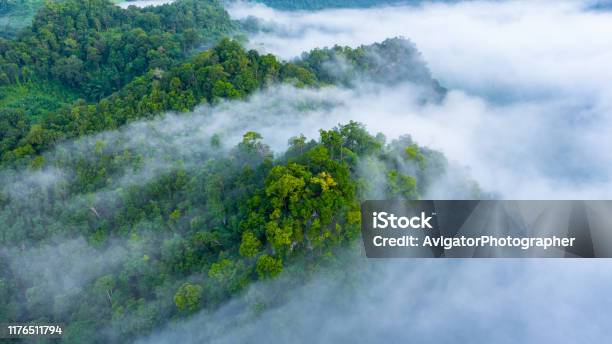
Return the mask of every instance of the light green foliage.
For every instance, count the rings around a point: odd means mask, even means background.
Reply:
[[[77,95],[69,90],[56,83],[33,81],[29,81],[24,83],[0,86],[0,113],[7,113],[11,111],[23,112],[24,118],[31,122],[37,122],[47,117],[62,107],[70,104],[77,99]]]
[[[203,288],[199,285],[189,283],[185,283],[178,289],[174,297],[174,302],[178,310],[182,311],[186,310],[192,312],[198,309],[202,296]]]
[[[255,51],[246,51],[235,41],[224,39],[212,49],[196,55],[188,62],[179,65],[165,72],[151,71],[142,76],[136,78],[119,91],[93,105],[82,100],[75,102],[72,107],[65,107],[40,122],[44,137],[42,141],[33,144],[23,140],[23,131],[30,125],[29,121],[6,124],[14,134],[0,149],[0,161],[12,163],[30,159],[46,150],[60,140],[117,128],[131,121],[152,116],[166,110],[189,111],[202,102],[216,103],[221,97],[229,98],[243,97],[272,81],[279,82],[288,78],[283,71],[289,64],[282,64],[270,55],[261,56]],[[261,145],[257,145],[257,137],[246,137],[244,144],[245,148],[258,150],[262,155]],[[232,84],[232,93],[219,93],[214,89],[218,82]],[[25,129],[12,130],[17,124]]]
[[[282,271],[282,262],[280,259],[276,259],[267,255],[263,255],[257,260],[256,270],[260,279],[273,278],[279,275]]]
[[[419,151],[419,147],[415,144],[412,144],[405,149],[405,151],[409,159],[412,160],[417,161],[420,165],[424,167],[426,160],[425,156]]]
[[[259,252],[261,248],[261,243],[257,237],[255,236],[253,232],[248,231],[243,233],[241,242],[239,250],[240,254],[244,257],[249,258],[255,257]]]
[[[386,145],[381,138],[370,135],[360,123],[351,122],[322,133],[318,140],[299,139],[302,143],[274,159],[259,133],[247,132],[239,144],[222,156],[204,157],[201,164],[185,168],[178,161],[172,169],[148,181],[123,188],[114,188],[113,180],[121,177],[126,169],[138,168],[150,158],[135,150],[114,151],[112,143],[102,138],[92,141],[90,146],[77,147],[68,154],[49,157],[42,165],[60,164],[72,176],[66,182],[39,189],[34,189],[17,199],[8,193],[0,196],[0,243],[4,247],[41,244],[58,235],[67,238],[84,237],[101,252],[120,242],[127,256],[111,273],[107,271],[87,282],[82,291],[67,299],[50,295],[45,284],[35,283],[24,289],[14,283],[12,268],[0,266],[0,279],[5,281],[1,294],[20,302],[10,303],[4,312],[5,316],[40,316],[43,308],[48,319],[62,319],[70,324],[70,336],[91,335],[103,342],[107,339],[100,328],[111,328],[126,339],[148,333],[168,317],[186,315],[204,308],[212,311],[255,280],[274,278],[297,262],[303,263],[305,274],[334,259],[336,249],[349,244],[359,235],[361,190],[365,186],[358,180],[357,167],[366,159],[376,159],[384,174],[389,198],[417,198],[420,184],[426,182],[418,164],[404,150],[411,146],[428,159],[427,167],[439,165],[431,152],[417,146],[407,137]],[[31,145],[41,141],[40,126],[36,126],[28,134]],[[187,283],[178,288],[175,281],[200,281]],[[82,319],[96,319],[95,324],[84,323]],[[127,322],[134,318],[143,320],[135,324]],[[63,308],[53,308],[51,304],[61,304]],[[99,198],[108,193],[114,197]]]
[[[351,179],[351,171],[359,162],[359,156],[365,154],[377,154],[384,145],[368,134],[356,121],[348,124],[329,131],[321,131],[320,141],[301,148],[303,154],[297,154],[297,148],[292,148],[288,153],[292,158],[285,164],[275,166],[270,171],[265,182],[265,191],[253,197],[250,215],[241,226],[264,236],[264,243],[269,245],[273,252],[272,256],[283,260],[302,255],[322,256],[335,246],[357,236],[360,220],[359,204],[356,198],[356,185]]]
[[[66,0],[46,2],[39,10],[30,27],[24,30],[16,41],[0,42],[0,74],[13,83],[26,80],[31,71],[41,78],[52,78],[92,99],[99,99],[117,90],[135,77],[155,68],[168,69],[176,60],[184,58],[189,50],[202,43],[208,43],[233,30],[233,25],[223,7],[215,0],[181,0],[169,6],[157,7],[121,9],[108,0]]]
[[[405,199],[416,199],[418,196],[416,179],[411,176],[404,175],[396,170],[393,170],[388,172],[388,193],[398,195]]]
[[[369,183],[358,178],[363,161],[376,161],[384,180],[384,193],[390,198],[417,198],[429,181],[444,170],[445,160],[437,153],[417,146],[407,137],[387,144],[382,136],[373,136],[355,121],[324,131],[309,141],[302,135],[292,138],[288,152],[273,154],[258,132],[247,132],[236,147],[226,147],[222,133],[201,144],[212,144],[214,153],[202,152],[188,164],[171,152],[161,157],[145,144],[124,145],[105,134],[91,140],[71,140],[87,135],[118,129],[130,122],[151,118],[166,111],[186,112],[203,103],[215,104],[224,99],[243,98],[273,83],[290,82],[299,87],[348,82],[352,73],[335,79],[323,66],[338,53],[356,67],[372,74],[388,72],[380,66],[370,66],[369,52],[393,52],[399,60],[411,51],[403,42],[393,41],[371,47],[318,49],[293,62],[282,62],[273,56],[245,50],[238,41],[217,38],[234,29],[225,12],[215,0],[179,0],[171,5],[145,9],[120,9],[103,0],[71,1],[46,3],[24,34],[14,41],[0,40],[0,107],[0,158],[2,185],[11,185],[31,170],[38,169],[35,179],[54,178],[55,167],[66,172],[55,182],[25,184],[18,194],[0,188],[0,247],[14,248],[11,254],[18,256],[48,245],[57,245],[56,239],[82,242],[87,260],[105,256],[99,270],[89,269],[80,287],[58,293],[50,286],[53,278],[25,279],[11,263],[0,259],[0,322],[22,322],[36,319],[67,324],[66,339],[73,342],[113,343],[118,338],[130,342],[159,328],[170,318],[177,318],[204,309],[213,311],[256,280],[273,278],[301,262],[304,276],[334,259],[336,250],[358,237],[361,218],[359,204]],[[123,184],[122,179],[159,163],[160,157],[167,167],[138,182]],[[192,48],[206,41],[218,41],[207,50],[195,54]],[[69,250],[62,250],[61,254],[77,254]]]

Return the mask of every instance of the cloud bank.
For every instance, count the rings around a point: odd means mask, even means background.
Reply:
[[[487,190],[498,191],[504,198],[608,198],[612,190],[611,121],[612,66],[608,63],[612,50],[608,42],[612,28],[612,14],[587,10],[585,2],[520,1],[498,2],[473,1],[451,5],[437,4],[355,10],[286,13],[240,3],[230,9],[235,19],[252,15],[262,19],[269,29],[252,36],[250,45],[290,58],[310,48],[338,43],[356,46],[403,34],[417,44],[433,73],[451,92],[439,103],[420,103],[418,85],[403,83],[392,87],[364,82],[351,89],[334,87],[317,90],[280,86],[253,95],[247,101],[223,103],[215,107],[199,107],[193,114],[169,115],[153,121],[136,123],[120,130],[89,137],[49,153],[47,161],[61,160],[70,152],[83,157],[95,150],[98,141],[106,141],[108,150],[135,149],[147,154],[146,165],[138,170],[120,170],[111,189],[148,181],[181,161],[188,167],[227,150],[211,151],[210,138],[218,133],[225,149],[234,145],[247,130],[259,131],[277,153],[286,147],[288,138],[302,133],[315,139],[319,131],[353,119],[365,123],[371,132],[381,132],[391,138],[410,133],[418,143],[443,151],[456,165],[469,167],[471,175]],[[217,312],[199,314],[184,323],[178,322],[142,341],[155,343],[212,340],[222,343],[251,342],[347,341],[377,342],[411,338],[417,342],[469,341],[474,342],[590,342],[610,337],[607,296],[611,283],[606,279],[607,261],[367,261],[357,256],[346,265],[360,281],[351,292],[345,290],[347,280],[323,274],[301,287],[283,280],[258,285]],[[54,170],[30,176],[19,176],[18,184],[5,178],[3,192],[23,195],[30,187],[26,183],[40,183],[45,187],[62,182],[71,171]],[[35,248],[24,253],[27,262],[46,268],[48,257],[73,246],[87,255],[92,251],[79,239],[54,247]],[[53,288],[76,290],[96,276],[86,276],[85,281],[59,278],[50,282]],[[454,198],[452,185],[443,184],[430,194],[431,198]],[[272,305],[261,313],[240,313],[253,305],[253,298]],[[291,288],[293,297],[274,303],[274,288]],[[70,271],[69,277],[89,270],[82,263]],[[102,268],[100,275],[113,269],[115,265]],[[237,313],[247,317],[235,323]]]
[[[406,106],[402,101],[361,103],[365,123],[382,132],[399,128],[410,133],[420,142],[441,150],[450,158],[470,167],[474,176],[485,189],[499,191],[506,198],[529,199],[554,198],[608,198],[612,190],[612,158],[606,153],[612,149],[612,142],[606,134],[612,130],[611,106],[612,84],[612,66],[608,62],[612,56],[612,46],[608,43],[612,33],[612,13],[592,10],[592,1],[467,1],[454,4],[424,3],[418,6],[396,6],[367,9],[330,10],[314,12],[281,12],[259,5],[237,3],[230,7],[230,14],[236,19],[256,17],[265,29],[251,36],[251,47],[291,58],[310,48],[337,44],[355,46],[401,35],[411,39],[423,54],[434,76],[453,91],[441,106],[417,108]]]
[[[230,10],[235,19],[252,15],[263,20],[266,30],[252,36],[250,46],[291,58],[310,48],[338,43],[355,46],[402,34],[414,41],[422,52],[433,73],[451,91],[442,103],[419,106],[409,100],[409,89],[378,89],[347,98],[334,116],[320,116],[320,126],[346,116],[365,122],[372,130],[392,135],[408,130],[419,142],[442,150],[447,156],[469,166],[476,179],[486,188],[500,191],[505,198],[545,199],[566,198],[609,198],[611,162],[606,152],[610,150],[610,101],[612,68],[608,63],[612,48],[608,43],[612,27],[611,13],[593,11],[590,2],[517,1],[499,2],[472,1],[451,5],[400,6],[362,10],[339,10],[314,12],[279,12],[260,6],[238,4]],[[360,342],[364,343],[410,341],[421,343],[460,342],[488,343],[597,342],[609,337],[608,261],[544,260],[469,260],[447,261],[367,260],[357,257],[344,267],[360,281],[351,292],[342,274],[324,274],[299,288],[282,280],[253,286],[245,295],[216,312],[199,314],[187,321],[175,323],[164,330],[142,339],[141,343],[165,343],[180,340],[188,342]],[[272,305],[261,313],[241,318],[236,316],[254,308],[255,300]],[[278,290],[291,288],[292,298],[274,303]]]
[[[370,260],[354,257],[343,271],[329,271],[304,285],[297,285],[288,278],[253,286],[245,295],[213,313],[202,313],[186,321],[175,323],[165,330],[142,339],[137,343],[158,344],[177,342],[242,343],[313,343],[391,343],[398,342],[437,343],[463,342],[476,343],[491,343],[594,342],[612,335],[606,315],[611,304],[606,296],[612,283],[601,279],[597,284],[593,278],[609,265],[604,261],[592,262],[572,260],[546,262],[518,260]],[[290,298],[279,303],[276,299],[284,297],[283,290],[290,290]]]

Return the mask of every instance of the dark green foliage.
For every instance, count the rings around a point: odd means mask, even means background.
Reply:
[[[61,182],[42,183],[21,178],[19,170],[12,176],[4,174],[3,181],[17,180],[18,194],[12,193],[12,187],[0,189],[0,247],[11,248],[0,252],[6,265],[0,269],[0,301],[9,306],[0,313],[0,322],[42,318],[68,324],[67,332],[71,339],[87,336],[89,341],[107,342],[119,338],[126,341],[147,333],[173,317],[186,315],[202,309],[214,309],[256,280],[273,278],[299,261],[306,271],[314,271],[333,256],[336,249],[351,243],[359,234],[361,196],[367,188],[358,174],[359,166],[375,158],[386,179],[388,198],[418,198],[419,183],[425,182],[419,175],[427,172],[430,154],[407,139],[386,144],[381,137],[372,137],[359,123],[351,122],[328,131],[322,131],[318,141],[298,137],[286,154],[274,159],[258,133],[248,132],[236,147],[218,154],[213,151],[197,157],[198,165],[168,161],[170,167],[152,178],[124,185],[113,182],[130,171],[138,171],[155,157],[146,150],[117,149],[102,140],[90,143],[80,141],[40,163],[46,174],[52,166],[61,166],[65,173]],[[79,254],[86,261],[99,259],[100,271],[85,270],[91,277],[83,277],[82,288],[69,292],[56,285],[57,276],[45,278],[29,268],[15,269],[15,258],[38,247],[43,248],[50,243],[72,263]],[[36,266],[35,260],[29,252],[23,259]],[[53,238],[62,238],[58,245]]]
[[[410,82],[422,88],[424,92],[423,100],[438,101],[446,94],[446,90],[433,78],[420,53],[411,42],[403,38],[392,38],[381,42],[355,48],[336,46],[331,48],[315,49],[310,52],[303,54],[297,64],[313,71],[320,82],[350,86],[357,82],[364,81],[369,81],[391,85],[395,85],[402,82]]]
[[[271,84],[287,82],[299,87],[340,84],[351,87],[358,78],[391,84],[410,81],[424,85],[441,97],[444,92],[431,77],[413,46],[402,38],[357,48],[316,49],[295,62],[281,62],[274,56],[246,50],[236,41],[218,38],[234,28],[216,0],[180,0],[171,5],[142,9],[121,9],[104,0],[69,1],[45,4],[30,26],[13,41],[0,40],[0,162],[0,305],[0,323],[34,321],[67,323],[66,342],[130,342],[170,321],[203,310],[213,311],[254,282],[274,278],[299,264],[303,280],[335,257],[336,252],[359,236],[360,202],[372,193],[382,198],[417,199],[432,180],[444,172],[447,163],[439,153],[417,146],[408,136],[386,144],[383,135],[373,136],[356,121],[320,132],[320,137],[312,141],[301,135],[292,138],[285,154],[274,155],[258,132],[247,132],[234,148],[226,148],[223,133],[202,137],[200,150],[176,145],[178,138],[161,130],[144,131],[149,122],[124,127],[129,123],[158,116],[165,112],[186,112],[201,104],[214,105],[223,100],[241,99]],[[193,47],[217,41],[203,52],[192,54]]]
[[[241,98],[270,83],[285,81],[293,82],[299,86],[313,83],[314,77],[309,71],[289,63],[279,62],[273,55],[261,55],[254,51],[246,51],[235,41],[224,39],[213,48],[195,56],[188,61],[167,71],[155,70],[137,78],[119,91],[95,104],[91,104],[82,100],[48,115],[36,126],[30,126],[25,133],[23,127],[11,122],[5,125],[12,134],[0,150],[0,163],[30,163],[35,156],[62,140],[111,129],[115,129],[131,121],[151,117],[165,111],[190,111],[198,104],[207,103],[214,103],[223,98]],[[294,75],[296,70],[300,71],[299,76]],[[26,125],[31,122],[26,118]]]
[[[0,0],[0,38],[11,38],[15,36],[18,31],[29,25],[32,19],[38,10],[43,4],[45,0]]]
[[[67,0],[60,2],[48,2],[40,9],[31,26],[23,31],[15,41],[0,41],[0,82],[15,83],[28,80],[33,76],[56,80],[92,100],[97,100],[117,90],[134,78],[152,69],[166,70],[185,57],[190,50],[202,44],[208,44],[233,30],[233,25],[223,7],[215,0],[180,0],[173,4],[158,7],[121,9],[108,0]]]
[[[31,82],[0,86],[0,107],[1,111],[13,110],[22,111],[29,121],[36,122],[47,117],[61,108],[70,105],[73,101],[77,99],[77,95],[56,83],[40,81],[33,81]]]

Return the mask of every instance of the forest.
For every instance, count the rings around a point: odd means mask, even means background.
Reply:
[[[22,29],[26,27],[30,24],[33,17],[43,4],[44,0],[0,0],[0,38],[12,38]]]
[[[211,132],[185,148],[179,141],[196,131],[195,120],[180,135],[171,133],[172,121],[191,121],[194,110],[247,101],[252,94],[281,85],[298,89],[352,88],[360,81],[393,84],[408,81],[426,88],[422,101],[436,103],[445,97],[446,91],[431,75],[413,44],[401,37],[355,48],[338,46],[316,49],[288,62],[244,47],[242,40],[232,38],[241,30],[216,0],[180,0],[166,6],[121,9],[108,0],[45,2],[28,26],[11,38],[0,40],[0,302],[0,322],[46,322],[67,324],[63,341],[69,343],[130,342],[171,321],[218,308],[256,282],[273,279],[297,264],[303,269],[295,283],[305,280],[323,266],[334,263],[338,249],[351,245],[360,234],[360,203],[371,188],[378,188],[387,199],[418,199],[431,183],[445,173],[448,163],[442,154],[416,144],[408,135],[391,141],[353,121],[319,131],[319,137],[306,137],[297,131],[285,151],[273,151],[259,132],[245,131],[240,142],[227,142],[223,132]],[[0,1],[3,12],[22,3]],[[364,166],[376,172],[376,177],[363,175]],[[265,309],[265,304],[252,304],[256,309]]]

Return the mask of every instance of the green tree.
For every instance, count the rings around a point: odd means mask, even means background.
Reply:
[[[187,311],[192,312],[198,309],[201,300],[203,288],[200,285],[188,283],[184,283],[177,291],[174,297],[174,302],[176,306],[179,311]]]
[[[256,236],[251,231],[243,232],[242,240],[239,249],[240,254],[244,257],[249,258],[255,257],[259,252],[262,244]]]
[[[277,276],[281,273],[283,268],[281,260],[272,257],[267,255],[262,255],[257,261],[256,270],[260,279],[273,278]]]

